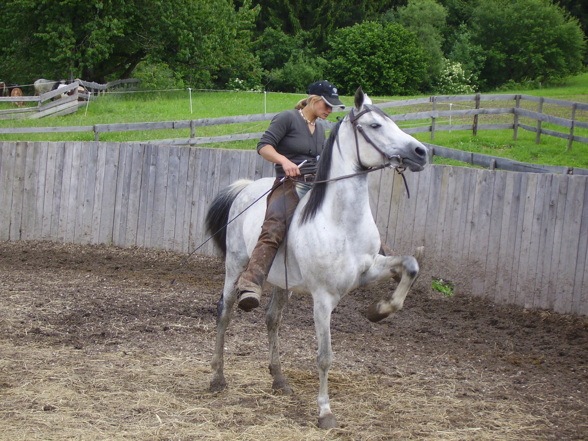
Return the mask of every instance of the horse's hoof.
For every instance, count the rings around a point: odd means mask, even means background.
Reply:
[[[319,417],[318,424],[319,422],[319,427],[326,430],[331,429],[339,427],[338,426],[337,422],[333,414],[328,414],[322,417]]]
[[[281,381],[274,380],[273,385],[272,383],[272,388],[275,393],[283,395],[293,395],[293,390],[285,379]]]
[[[214,393],[223,391],[227,386],[226,382],[224,378],[225,377],[217,378],[215,377],[210,383],[209,390]]]
[[[388,317],[390,313],[383,313],[379,312],[378,303],[379,302],[373,302],[368,308],[367,313],[366,311],[366,316],[368,320],[374,323],[378,322]]]

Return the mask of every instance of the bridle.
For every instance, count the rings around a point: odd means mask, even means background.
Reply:
[[[353,126],[356,149],[357,157],[359,166],[364,170],[371,170],[371,168],[363,165],[360,155],[358,133],[360,133],[367,142],[377,151],[383,156],[385,165],[381,168],[392,166],[390,162],[393,159],[397,161],[399,165],[394,168],[401,174],[404,172],[405,168],[402,159],[399,155],[388,155],[371,139],[359,122],[359,119],[364,115],[374,110],[373,108],[366,105],[359,113],[355,114],[355,109],[352,109],[349,115],[349,120]],[[389,117],[382,112],[380,113],[389,118]]]
[[[324,180],[317,180],[313,182],[314,184],[327,183],[350,178],[388,168],[394,168],[396,172],[402,176],[408,198],[410,198],[410,194],[406,178],[404,172],[406,169],[400,155],[388,155],[373,141],[365,131],[362,125],[358,121],[362,116],[374,110],[366,105],[363,110],[356,114],[353,108],[348,117],[353,127],[358,163],[361,170],[355,173]],[[367,142],[383,156],[384,160],[382,165],[375,167],[367,167],[362,163],[359,148],[359,144],[358,131]],[[390,161],[394,159],[398,165],[393,165]],[[339,139],[337,135],[337,143],[339,146]],[[382,112],[383,115],[387,116]]]

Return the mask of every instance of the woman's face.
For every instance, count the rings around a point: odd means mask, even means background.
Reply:
[[[325,119],[329,116],[333,109],[321,98],[313,102],[313,109],[315,114],[317,118]]]

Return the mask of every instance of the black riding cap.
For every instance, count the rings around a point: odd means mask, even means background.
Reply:
[[[328,105],[332,107],[338,106],[339,107],[344,108],[345,106],[340,100],[337,92],[337,88],[331,83],[327,81],[323,80],[311,84],[308,89],[308,95],[314,95],[321,96]]]

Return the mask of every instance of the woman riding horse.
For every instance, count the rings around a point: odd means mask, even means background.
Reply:
[[[259,306],[263,286],[277,251],[285,236],[288,224],[300,199],[309,189],[316,173],[317,163],[324,146],[325,136],[324,126],[316,124],[317,119],[327,119],[334,106],[345,108],[339,99],[336,88],[329,81],[317,81],[308,87],[308,97],[298,102],[295,109],[283,111],[275,116],[257,146],[258,153],[265,159],[275,164],[276,180],[267,201],[267,209],[261,233],[246,270],[242,273],[237,283],[238,295],[238,306],[245,311],[249,311]]]

